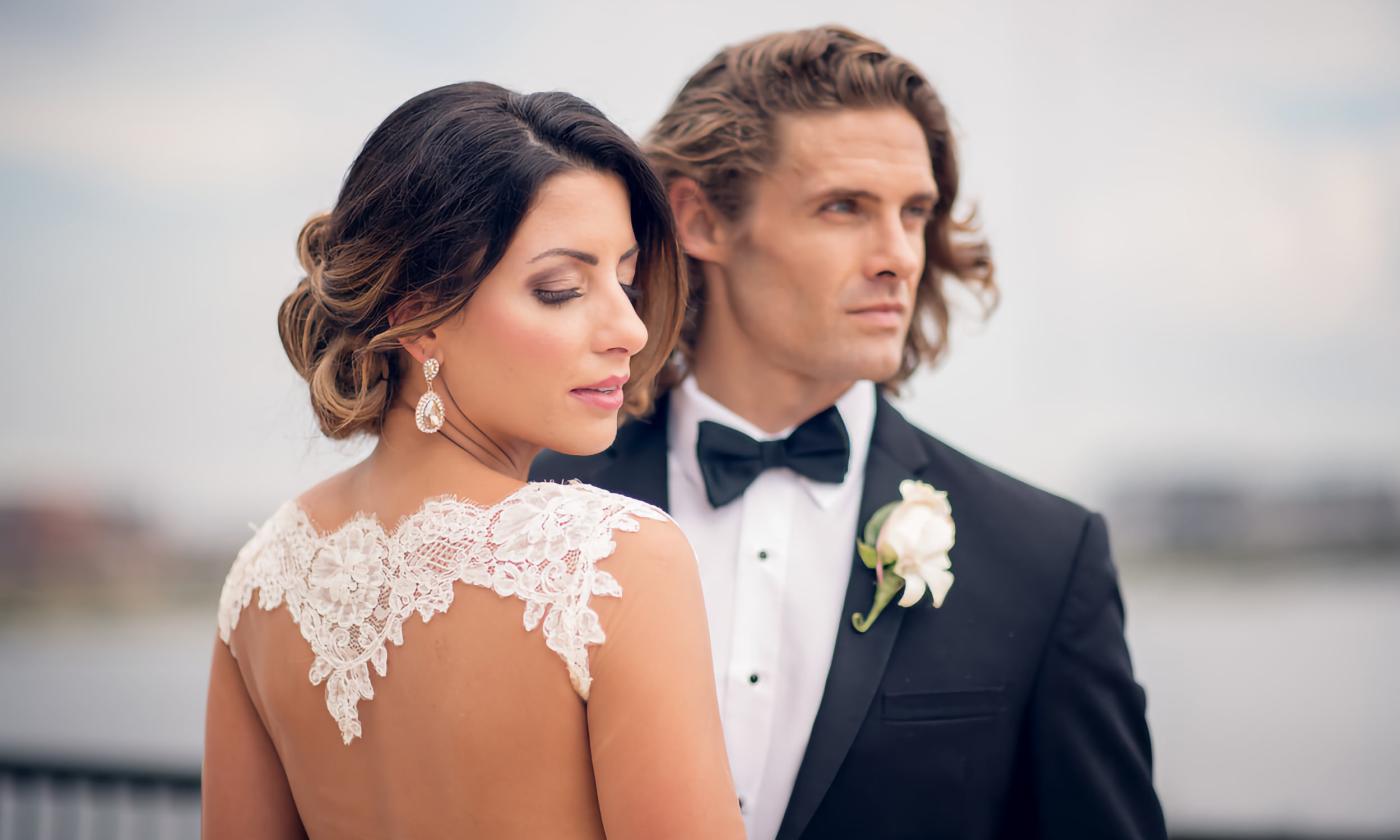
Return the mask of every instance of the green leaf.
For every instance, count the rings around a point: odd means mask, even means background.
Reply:
[[[865,526],[864,533],[864,540],[867,544],[874,545],[878,542],[878,535],[887,519],[900,502],[891,502],[878,509]]]
[[[870,569],[875,569],[878,561],[876,548],[864,542],[858,541],[857,547],[860,558],[866,567]]]

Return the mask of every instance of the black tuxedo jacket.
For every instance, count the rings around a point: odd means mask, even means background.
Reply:
[[[878,404],[861,505],[861,527],[880,506],[898,499],[902,479],[921,479],[948,493],[957,525],[957,541],[951,555],[956,582],[939,610],[926,600],[907,610],[891,603],[864,635],[853,630],[850,615],[870,609],[875,578],[852,551],[850,581],[825,691],[778,836],[782,840],[826,838],[1060,838],[1064,840],[1165,838],[1164,819],[1153,788],[1144,692],[1135,682],[1123,632],[1123,611],[1103,518],[984,466],[912,426],[882,396]],[[665,397],[650,418],[624,425],[611,449],[589,458],[546,453],[535,462],[532,479],[584,481],[668,509]]]

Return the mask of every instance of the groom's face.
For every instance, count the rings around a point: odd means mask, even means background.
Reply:
[[[826,381],[884,380],[897,373],[925,258],[925,230],[938,197],[926,137],[915,118],[899,107],[784,116],[777,123],[776,160],[752,185],[749,206],[732,226],[720,278],[724,293],[707,301],[706,317],[733,319],[727,334],[740,336],[750,354],[804,377]]]

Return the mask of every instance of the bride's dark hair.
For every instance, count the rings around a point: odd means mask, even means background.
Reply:
[[[335,439],[379,431],[401,374],[394,363],[400,340],[430,330],[458,313],[501,258],[542,184],[551,176],[573,168],[617,174],[627,188],[640,255],[635,283],[641,291],[638,313],[648,328],[648,345],[634,358],[623,410],[638,416],[650,409],[653,380],[676,341],[686,298],[667,195],[634,142],[591,105],[562,91],[522,95],[485,82],[450,84],[418,95],[400,106],[373,132],[350,169],[333,210],[310,218],[301,231],[297,247],[305,276],[279,308],[279,333],[289,360],[309,384],[313,409],[323,433]],[[389,312],[411,298],[416,316],[391,326]]]

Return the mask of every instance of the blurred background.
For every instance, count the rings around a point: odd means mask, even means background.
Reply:
[[[631,133],[642,134],[691,72],[723,45],[770,31],[838,21],[871,35],[918,63],[938,86],[959,128],[966,198],[976,203],[996,256],[1004,303],[989,321],[959,320],[947,362],[920,375],[899,402],[914,421],[978,458],[1108,513],[1122,574],[1131,649],[1148,696],[1160,794],[1176,837],[1400,837],[1400,679],[1392,663],[1400,633],[1400,11],[1396,2],[1072,3],[949,2],[655,3],[239,3],[221,11],[186,3],[0,3],[0,248],[3,258],[0,352],[10,360],[0,421],[0,836],[195,836],[205,682],[219,585],[236,549],[278,503],[360,456],[366,447],[322,441],[275,333],[275,307],[298,279],[293,242],[305,217],[332,204],[342,176],[367,134],[403,99],[444,82],[483,78],[522,90],[565,88],[594,102]]]

